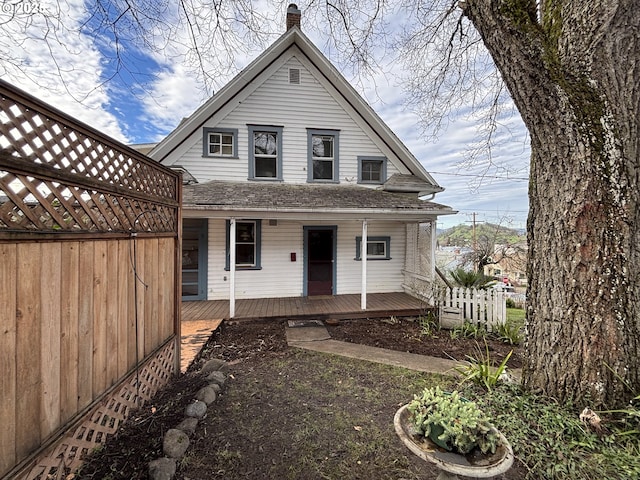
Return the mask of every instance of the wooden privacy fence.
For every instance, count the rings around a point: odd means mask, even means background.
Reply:
[[[492,331],[495,326],[506,322],[506,299],[504,292],[496,291],[492,289],[482,290],[455,287],[444,289],[440,296],[439,302],[440,324],[445,328],[454,328],[461,325],[465,321],[484,325],[488,331]]]
[[[62,478],[78,465],[82,456],[115,432],[132,407],[140,406],[179,369],[180,202],[181,182],[180,176],[126,146],[82,124],[0,80],[0,286],[0,426],[0,478]]]

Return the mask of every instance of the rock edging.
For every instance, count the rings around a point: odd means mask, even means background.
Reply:
[[[165,456],[149,462],[148,467],[149,480],[172,480],[175,476],[177,463],[185,454],[190,444],[189,438],[195,431],[199,422],[206,416],[208,406],[216,400],[226,382],[228,367],[225,361],[218,359],[211,359],[204,364],[198,373],[206,375],[207,385],[199,390],[196,394],[193,402],[186,407],[184,412],[185,418],[181,423],[166,432],[163,439],[163,452]]]

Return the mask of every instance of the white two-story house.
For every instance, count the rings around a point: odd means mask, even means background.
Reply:
[[[300,12],[291,4],[287,19],[288,30],[253,62],[183,122],[148,154],[166,166],[184,170],[183,205],[183,299],[229,300],[232,317],[236,299],[325,295],[362,294],[361,308],[366,309],[366,293],[394,292],[425,293],[434,277],[435,222],[438,216],[455,213],[451,208],[432,202],[434,195],[443,190],[405,146],[300,29]]]

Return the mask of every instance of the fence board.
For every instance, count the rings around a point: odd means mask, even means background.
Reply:
[[[146,259],[145,282],[147,286],[143,291],[146,303],[145,308],[149,313],[148,317],[150,320],[147,331],[150,341],[148,349],[149,352],[158,345],[160,338],[159,320],[158,313],[159,307],[157,295],[159,288],[160,279],[158,276],[158,238],[145,241],[148,247]]]
[[[94,302],[93,298],[94,290],[94,242],[80,242],[79,247],[79,309],[78,313],[79,317],[78,360],[78,376],[77,380],[78,392],[78,410],[82,410],[91,403],[93,396],[92,374],[93,368],[93,330]]]
[[[118,372],[126,372],[129,368],[128,347],[130,339],[130,333],[128,329],[128,315],[129,295],[128,291],[129,285],[129,266],[128,248],[129,240],[121,240],[116,243],[117,249],[116,253],[117,259],[112,260],[117,263],[118,268],[117,277],[117,323],[118,341],[116,346],[117,356],[117,368]]]
[[[106,386],[110,387],[115,384],[119,377],[118,372],[118,362],[117,358],[119,337],[118,326],[118,314],[120,299],[118,295],[119,291],[118,284],[118,241],[111,241],[107,243],[107,263],[106,282],[105,289],[107,293],[106,312],[106,322],[107,327],[106,336],[106,350],[107,354],[106,371]]]
[[[16,425],[15,421],[16,415],[16,386],[17,378],[16,359],[17,355],[16,348],[16,266],[17,246],[13,244],[0,244],[0,284],[2,288],[0,292],[0,364],[3,370],[0,376],[0,424],[2,428],[0,435],[0,473],[10,468],[16,462]]]
[[[61,244],[62,252],[62,258],[60,274],[61,296],[60,306],[61,316],[61,336],[60,363],[65,373],[61,376],[60,389],[61,393],[60,404],[60,410],[61,422],[68,422],[77,411],[78,399],[78,353],[79,323],[79,242],[69,242]]]
[[[176,311],[175,298],[169,290],[163,289],[159,291],[160,299],[160,303],[162,306],[160,317],[160,323],[163,328],[161,332],[161,338],[165,338],[173,332],[175,328],[174,316]],[[173,284],[175,280],[175,262],[168,262],[158,262],[161,268],[159,275],[160,280],[165,285]],[[159,259],[168,259],[175,255],[175,250],[170,239],[160,239]]]
[[[137,321],[138,341],[137,353],[141,356],[146,356],[150,351],[150,340],[147,335],[147,329],[148,325],[145,306],[146,306],[144,292],[147,287],[145,282],[146,276],[145,264],[146,244],[137,239],[133,242],[134,252],[134,276],[136,280],[134,289],[135,303],[137,307],[136,317]]]
[[[16,424],[20,426],[16,430],[15,440],[17,457],[22,458],[27,455],[40,444],[40,423],[41,413],[40,408],[42,392],[41,387],[41,373],[40,348],[41,330],[40,307],[40,244],[18,244],[17,255],[17,270],[18,274],[16,315],[17,319],[16,356],[16,363],[19,370],[16,385]]]
[[[107,255],[107,241],[98,241],[94,243],[94,271],[93,300],[94,312],[93,323],[93,366],[91,374],[92,376],[92,398],[96,397],[107,388],[107,299],[108,289],[107,266],[108,262]]]
[[[48,259],[40,262],[40,282],[39,286],[41,303],[40,309],[41,317],[41,340],[40,344],[41,352],[41,366],[40,370],[42,394],[41,399],[41,419],[40,426],[41,438],[46,438],[53,433],[60,424],[60,396],[61,368],[67,368],[60,363],[61,314],[60,316],[61,290],[60,281],[51,281],[55,278],[59,278],[61,270],[61,243],[45,243],[40,245],[41,251],[41,259]]]

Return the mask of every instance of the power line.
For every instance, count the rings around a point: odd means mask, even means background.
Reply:
[[[455,173],[439,172],[431,171],[428,173],[439,175],[444,175],[464,177],[483,178],[488,178],[506,180],[528,181],[530,179],[527,177],[508,177],[493,175],[468,174]]]
[[[528,213],[528,210],[506,210],[502,211],[499,209],[474,209],[473,210],[469,209],[458,209],[458,214],[470,214],[474,212],[489,212],[494,214],[498,213],[501,215],[508,215],[512,213]]]

